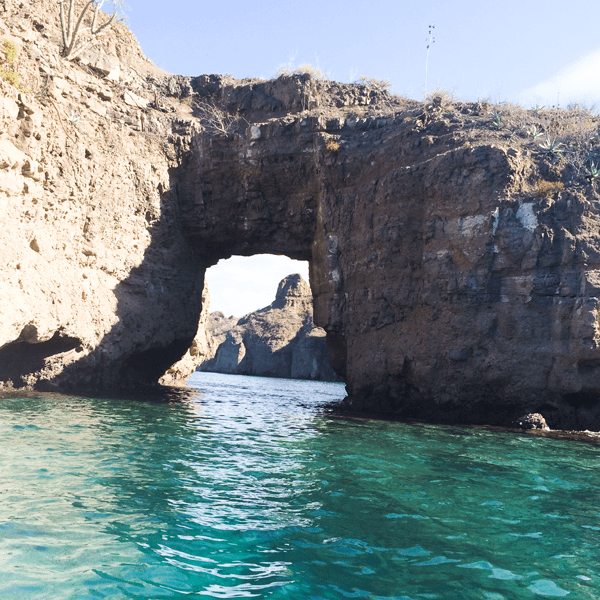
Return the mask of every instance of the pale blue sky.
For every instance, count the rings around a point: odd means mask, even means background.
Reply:
[[[428,25],[435,23],[435,40],[429,56],[429,88],[438,84],[468,101],[487,96],[496,101],[518,101],[525,91],[544,82],[582,58],[600,50],[600,2],[589,0],[453,0],[410,1],[406,0],[263,0],[252,2],[234,0],[224,3],[183,0],[128,0],[128,22],[148,57],[165,70],[184,75],[211,73],[231,74],[235,77],[272,77],[280,66],[293,58],[296,64],[315,63],[332,78],[345,82],[362,75],[392,80],[394,91],[419,99],[423,92]],[[584,79],[585,85],[598,91],[598,56]],[[544,103],[556,103],[553,92],[548,97],[539,99]],[[569,101],[567,89],[562,89],[561,103]]]
[[[210,312],[219,310],[229,317],[233,315],[241,317],[248,313],[268,305],[274,301],[279,282],[288,275],[299,272],[308,283],[308,262],[293,260],[283,256],[259,255],[250,257],[235,256],[227,260],[223,260],[207,271],[207,280],[211,297],[210,306]]]
[[[428,90],[438,86],[465,100],[490,99],[495,102],[521,102],[525,107],[583,102],[600,104],[600,1],[516,0],[430,0],[426,2],[402,0],[263,0],[252,2],[233,0],[223,3],[188,0],[127,0],[129,25],[146,55],[162,68],[172,73],[194,76],[209,73],[231,74],[236,77],[273,77],[280,66],[291,61],[297,66],[306,62],[320,67],[332,79],[349,82],[363,75],[391,80],[393,91],[419,100],[423,94],[428,26],[435,23],[435,41],[430,50],[428,65]],[[279,280],[279,266],[253,266],[245,260],[237,263],[242,267],[224,269],[223,262],[209,271],[212,298],[211,309],[239,316],[271,303]],[[234,278],[237,272],[240,279],[255,272],[254,280],[262,280],[260,294],[252,296],[243,284],[236,294],[216,281]],[[277,271],[269,282],[263,280],[264,271]],[[297,265],[290,264],[290,273],[298,271]]]

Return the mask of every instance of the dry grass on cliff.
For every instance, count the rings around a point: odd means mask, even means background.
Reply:
[[[204,129],[213,135],[226,137],[234,133],[238,127],[242,119],[235,115],[231,115],[215,105],[214,102],[207,101],[199,102],[196,106],[197,114]]]
[[[535,188],[536,195],[547,197],[552,197],[556,193],[564,190],[565,187],[562,181],[556,182],[549,181],[542,179],[537,181]]]
[[[564,109],[553,108],[545,109],[537,107],[529,110],[516,105],[500,105],[492,108],[490,116],[490,128],[495,132],[497,137],[540,156],[547,162],[556,166],[555,170],[560,173],[565,183],[596,179],[599,175],[596,170],[600,165],[600,138],[599,133],[600,117],[591,109],[572,107]]]
[[[324,81],[328,81],[329,77],[318,67],[307,63],[296,67],[290,62],[279,67],[276,74],[276,78],[281,77],[290,77],[296,75],[309,75],[311,79]]]
[[[386,79],[379,79],[365,76],[361,76],[356,82],[381,91],[388,90],[391,88],[391,84],[390,80]]]
[[[462,131],[481,140],[501,141],[503,146],[516,149],[531,155],[540,166],[540,175],[545,178],[551,170],[550,180],[559,180],[565,185],[588,184],[596,180],[600,181],[600,117],[595,109],[577,106],[570,106],[566,108],[544,107],[525,108],[516,104],[483,101],[474,103],[460,102],[449,91],[437,90],[428,96],[426,103],[420,103],[420,115],[415,118],[422,126],[435,132],[446,130]],[[549,190],[538,190],[541,195],[547,195]],[[560,191],[555,185],[551,193]]]

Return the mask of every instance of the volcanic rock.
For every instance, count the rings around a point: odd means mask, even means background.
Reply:
[[[529,430],[533,429],[544,430],[550,430],[544,418],[541,414],[537,413],[530,413],[523,416],[516,420],[513,425],[522,429]]]
[[[202,310],[196,334],[191,345],[181,359],[169,368],[163,376],[159,379],[159,383],[166,386],[183,385],[189,377],[203,361],[208,359],[215,353],[211,351],[211,346],[214,342],[212,337],[207,329],[208,312],[210,304],[210,296],[208,288],[205,282],[202,297]]]
[[[216,311],[209,314],[207,319],[206,328],[208,337],[207,337],[211,354],[210,358],[214,357],[217,349],[226,338],[228,332],[236,325],[239,320],[239,318],[232,315],[228,318],[221,311]]]

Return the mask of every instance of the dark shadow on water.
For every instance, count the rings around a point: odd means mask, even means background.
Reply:
[[[477,430],[501,433],[508,433],[525,436],[565,440],[575,440],[600,446],[600,433],[591,431],[565,430],[551,430],[522,429],[489,425],[458,423],[448,424],[442,421],[415,419],[379,413],[349,410],[347,405],[342,401],[329,404],[323,408],[322,413],[330,418],[350,423],[389,422],[402,423],[416,427],[422,427],[435,426],[442,427],[458,435],[468,435],[469,430]]]
[[[50,401],[59,401],[63,403],[72,403],[82,401],[117,401],[143,403],[154,405],[184,405],[190,402],[202,402],[202,393],[199,389],[191,387],[171,387],[158,385],[126,390],[119,392],[111,390],[101,392],[97,391],[86,391],[85,395],[22,389],[14,390],[0,390],[0,402],[7,400],[22,399],[37,400],[41,402]],[[24,407],[24,411],[31,408]]]

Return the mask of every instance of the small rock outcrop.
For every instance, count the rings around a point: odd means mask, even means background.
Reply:
[[[222,313],[213,313],[209,320],[209,330],[217,344],[214,357],[200,365],[201,371],[285,378],[340,381],[329,365],[324,329],[315,327],[312,317],[312,294],[309,286],[298,273],[283,279],[279,284],[275,300],[271,305],[237,320],[233,318],[226,319]]]
[[[218,347],[225,341],[228,332],[233,329],[239,320],[239,318],[233,315],[226,317],[221,311],[215,311],[208,315],[206,326],[209,355],[206,359],[214,358]]]
[[[513,425],[521,429],[528,430],[534,429],[537,430],[548,430],[550,429],[547,424],[545,418],[539,413],[530,413],[521,417],[514,422]]]

